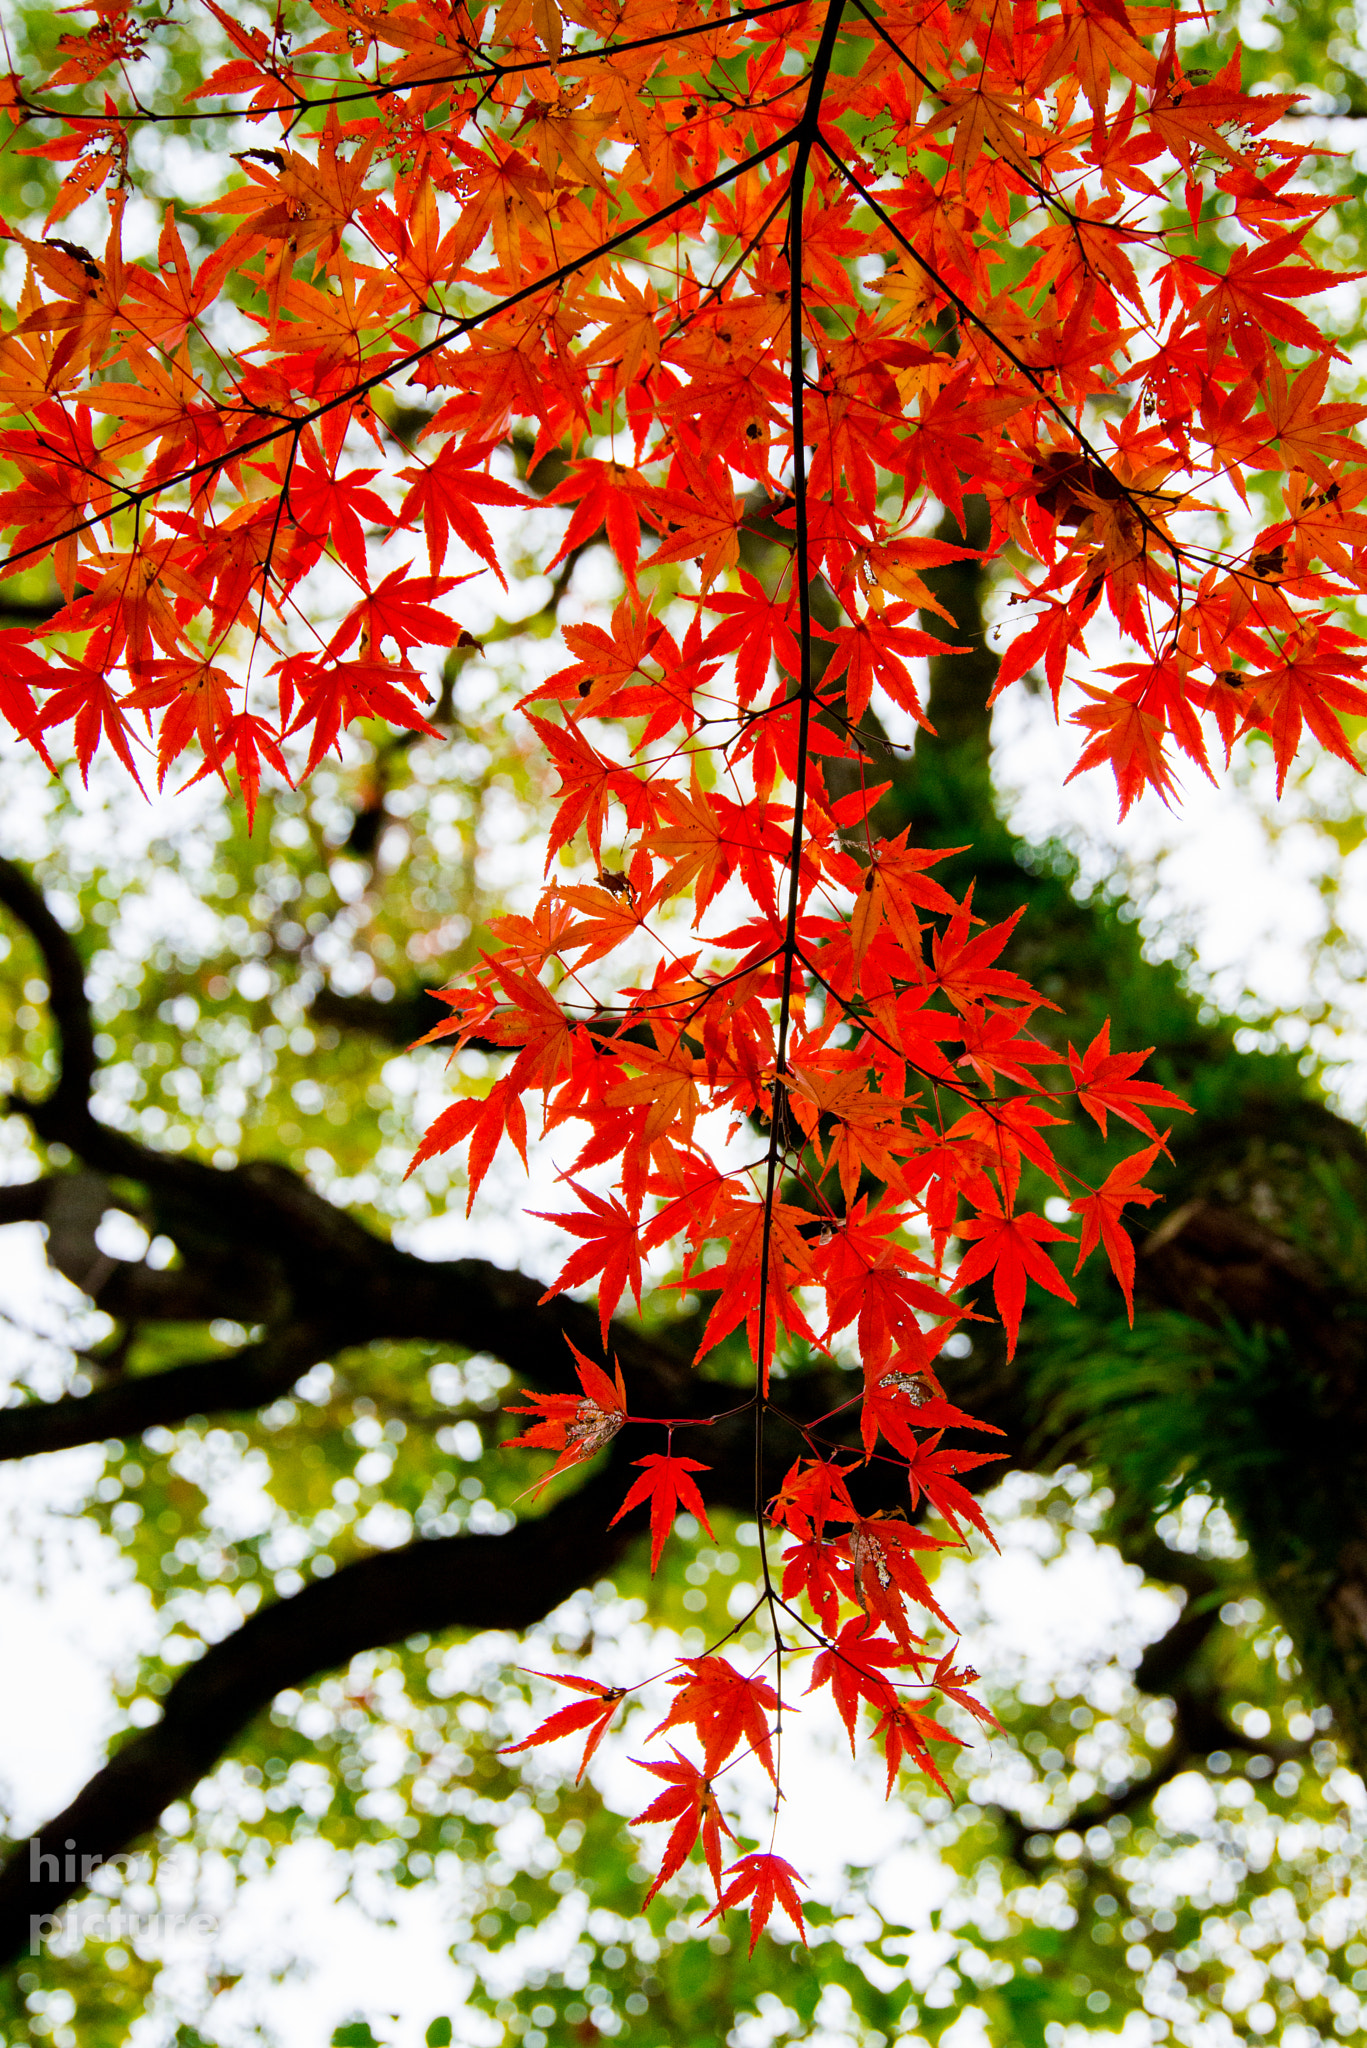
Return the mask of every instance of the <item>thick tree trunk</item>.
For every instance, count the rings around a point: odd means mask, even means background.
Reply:
[[[928,612],[922,625],[973,649],[972,655],[932,661],[928,712],[937,737],[918,736],[914,761],[885,800],[926,844],[973,845],[956,880],[977,874],[976,906],[993,919],[1026,901],[1014,962],[1064,1013],[1038,1025],[1083,1042],[1107,1014],[1127,1045],[1155,1045],[1154,1070],[1195,1104],[1192,1120],[1175,1119],[1172,1167],[1151,1176],[1167,1198],[1140,1245],[1138,1330],[1130,1336],[1114,1286],[1095,1277],[1080,1292],[1080,1312],[1034,1308],[1010,1388],[1000,1359],[977,1361],[986,1411],[1025,1423],[1037,1454],[1101,1463],[1119,1483],[1133,1545],[1142,1541],[1138,1516],[1182,1469],[1221,1498],[1236,1520],[1266,1598],[1288,1629],[1312,1690],[1333,1709],[1338,1732],[1357,1768],[1367,1773],[1367,1148],[1359,1131],[1331,1112],[1290,1056],[1239,1053],[1229,1025],[1208,1022],[1172,967],[1143,960],[1135,927],[1103,900],[1078,901],[1066,857],[1044,858],[1006,833],[992,799],[989,697],[997,668],[983,631],[984,578],[973,563],[934,572],[935,593],[955,617],[953,632]],[[1095,1182],[1103,1169],[1095,1146],[1071,1161]],[[982,505],[969,501],[969,544],[984,540]]]

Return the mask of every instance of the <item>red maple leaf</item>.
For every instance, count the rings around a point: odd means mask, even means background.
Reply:
[[[489,530],[477,507],[481,504],[516,506],[528,503],[525,494],[480,468],[497,444],[490,441],[463,444],[448,440],[431,462],[401,470],[400,477],[411,486],[399,509],[397,520],[382,507],[386,520],[407,526],[422,521],[433,580],[444,563],[452,533],[491,567],[507,589]]]
[[[831,1459],[797,1459],[786,1474],[781,1488],[768,1505],[768,1517],[774,1526],[783,1527],[798,1535],[821,1534],[828,1519],[843,1522],[854,1519],[855,1511],[846,1483],[847,1475],[857,1467],[853,1462],[847,1465]]]
[[[727,1873],[733,1880],[702,1924],[748,1899],[750,1903],[750,1955],[777,1907],[782,1907],[806,1945],[805,1924],[795,1886],[805,1882],[790,1864],[773,1853],[752,1852],[728,1867]]]
[[[32,692],[34,686],[51,686],[51,672],[46,662],[36,655],[20,632],[0,631],[0,712],[17,733],[28,738],[50,771],[56,772],[37,725],[37,707]]]
[[[904,622],[918,614],[918,608],[910,604],[896,604],[870,614],[850,627],[815,627],[820,637],[834,643],[827,679],[844,672],[847,716],[854,722],[861,718],[867,708],[875,681],[921,726],[931,732],[907,661],[914,658],[941,658],[966,651]]]
[[[795,1600],[800,1593],[805,1597],[822,1630],[829,1634],[836,1628],[840,1600],[847,1592],[843,1561],[833,1543],[815,1535],[808,1535],[798,1541],[783,1553],[782,1593],[785,1600]]]
[[[466,579],[446,576],[410,577],[406,565],[390,573],[373,591],[367,591],[346,615],[328,643],[327,651],[332,657],[345,653],[360,635],[363,654],[378,654],[383,640],[393,639],[403,658],[414,645],[454,646],[464,629],[457,621],[434,609],[431,600],[445,594]]]
[[[61,656],[62,667],[47,670],[48,685],[52,690],[33,729],[36,735],[71,721],[75,748],[83,782],[88,780],[89,768],[101,739],[107,740],[141,789],[130,746],[131,729],[120,699],[110,681],[107,667]]]
[[[949,1790],[927,1747],[928,1739],[963,1747],[959,1738],[943,1728],[929,1716],[899,1699],[885,1709],[875,1731],[875,1739],[883,1743],[887,1770],[887,1794],[890,1798],[899,1767],[904,1758],[908,1758],[948,1796]]]
[[[1099,1188],[1070,1202],[1071,1209],[1082,1217],[1083,1226],[1075,1272],[1075,1276],[1100,1240],[1104,1244],[1113,1272],[1123,1292],[1131,1327],[1133,1323],[1133,1284],[1135,1264],[1133,1245],[1119,1219],[1126,1204],[1149,1206],[1161,1199],[1156,1192],[1138,1185],[1160,1153],[1166,1152],[1166,1133],[1153,1144],[1116,1165]]]
[[[1121,819],[1146,788],[1153,788],[1167,807],[1177,791],[1164,750],[1165,722],[1159,715],[1123,695],[1085,682],[1079,685],[1091,701],[1071,715],[1071,721],[1093,734],[1066,780],[1104,763],[1112,768],[1120,798]]]
[[[635,1759],[641,1767],[665,1782],[666,1788],[631,1822],[634,1826],[674,1821],[659,1870],[643,1903],[647,1906],[664,1884],[679,1870],[701,1833],[704,1854],[718,1900],[722,1891],[721,1838],[735,1839],[721,1812],[709,1777],[670,1744],[674,1764]]]
[[[293,783],[279,745],[280,735],[266,720],[252,713],[241,711],[227,718],[218,730],[212,750],[206,749],[205,763],[186,785],[191,786],[213,771],[226,782],[225,766],[230,758],[237,771],[249,832],[252,828],[259,792],[262,756],[288,785]]]
[[[413,698],[427,696],[426,687],[411,667],[374,658],[348,661],[293,657],[280,665],[282,697],[287,702],[297,690],[300,701],[290,732],[312,727],[312,740],[304,774],[310,774],[330,748],[337,744],[341,730],[359,718],[374,718],[440,739],[440,732],[426,721]]]
[[[623,806],[629,825],[635,825],[648,805],[648,795],[634,771],[603,758],[571,724],[561,728],[528,713],[529,721],[559,771],[563,794],[547,843],[546,866],[583,825],[596,863],[602,861],[601,841],[611,802]]]
[[[564,1213],[533,1212],[586,1240],[582,1248],[571,1254],[554,1283],[540,1296],[543,1303],[568,1287],[580,1286],[599,1274],[599,1311],[603,1342],[606,1349],[608,1324],[628,1283],[639,1311],[641,1304],[641,1233],[639,1219],[613,1197],[602,1198],[572,1178],[569,1183],[585,1206],[580,1211]]]
[[[484,1097],[469,1096],[449,1105],[427,1130],[406,1171],[409,1176],[426,1160],[469,1140],[470,1148],[467,1158],[467,1215],[471,1212],[478,1189],[505,1136],[511,1138],[526,1166],[527,1121],[520,1085],[513,1075],[503,1075]]]
[[[1041,1000],[1020,975],[990,966],[1003,950],[1024,911],[1017,911],[1001,923],[970,938],[972,887],[943,933],[936,936],[932,946],[933,965],[928,978],[942,989],[958,1010],[971,1003],[1008,1000],[1040,1004]]]
[[[331,543],[344,565],[362,586],[368,581],[367,544],[361,522],[363,518],[382,527],[393,524],[393,514],[383,499],[366,487],[380,471],[374,468],[350,470],[340,475],[300,460],[281,478],[300,531],[314,539]]]
[[[994,1715],[968,1688],[977,1682],[979,1674],[971,1666],[960,1669],[955,1662],[958,1647],[952,1644],[944,1653],[937,1664],[929,1683],[984,1724],[995,1729],[1000,1725]]]
[[[942,1543],[897,1516],[879,1513],[867,1518],[857,1517],[839,1546],[849,1565],[852,1594],[868,1617],[886,1625],[908,1653],[920,1639],[911,1636],[903,1600],[910,1600],[949,1625],[912,1553],[919,1551],[938,1551]]]
[[[998,1427],[976,1419],[943,1398],[925,1364],[923,1347],[918,1347],[889,1371],[867,1374],[861,1413],[861,1429],[866,1450],[871,1452],[880,1433],[902,1456],[914,1457],[920,1440],[912,1427],[929,1428],[962,1427],[986,1433],[1004,1434]],[[953,1329],[948,1323],[932,1335],[941,1344]]]
[[[705,599],[706,609],[724,614],[724,622],[710,629],[697,653],[700,660],[736,654],[736,695],[743,708],[751,705],[760,692],[775,657],[791,677],[800,673],[800,652],[794,631],[796,604],[791,594],[774,598],[751,572],[742,568],[739,592],[712,593]]]
[[[588,1733],[575,1782],[581,1782],[586,1768],[608,1728],[625,1694],[623,1687],[608,1687],[598,1681],[569,1675],[536,1672],[531,1674],[590,1696],[556,1711],[520,1742],[502,1746],[499,1753],[510,1754],[557,1740],[586,1728]]]
[[[1070,1044],[1068,1057],[1079,1101],[1106,1136],[1108,1112],[1119,1116],[1153,1140],[1157,1133],[1142,1104],[1191,1114],[1191,1106],[1157,1083],[1136,1081],[1132,1078],[1150,1055],[1153,1048],[1127,1053],[1110,1052],[1110,1018],[1106,1019],[1085,1054],[1079,1055]]]
[[[620,1520],[630,1509],[646,1500],[650,1501],[651,1549],[651,1571],[654,1575],[680,1506],[696,1517],[711,1538],[713,1533],[696,1483],[690,1474],[711,1469],[696,1460],[665,1454],[650,1454],[634,1463],[646,1468],[642,1477],[633,1484],[609,1526]]]
[[[999,1208],[954,1226],[959,1238],[972,1241],[956,1272],[956,1284],[964,1289],[991,1272],[995,1301],[1007,1335],[1007,1359],[1014,1355],[1028,1277],[1070,1303],[1076,1299],[1042,1247],[1049,1242],[1074,1242],[1065,1232],[1035,1213],[1006,1214]]]
[[[773,1687],[757,1676],[745,1677],[722,1657],[712,1655],[682,1659],[681,1672],[669,1681],[678,1689],[666,1718],[651,1732],[654,1736],[673,1726],[693,1725],[703,1746],[705,1771],[710,1778],[743,1742],[775,1779],[768,1714],[779,1702]]]
[[[1308,725],[1321,744],[1361,774],[1361,765],[1336,713],[1343,712],[1360,717],[1367,709],[1367,693],[1348,678],[1362,674],[1361,637],[1323,622],[1313,627],[1308,621],[1287,639],[1280,661],[1248,678],[1255,695],[1245,719],[1245,730],[1256,725],[1271,736],[1277,768],[1277,795],[1283,794],[1286,777],[1298,749],[1303,724]]]
[[[814,1659],[808,1694],[828,1685],[849,1737],[851,1756],[855,1755],[855,1731],[859,1705],[864,1701],[880,1714],[896,1702],[896,1692],[883,1673],[920,1662],[907,1649],[889,1637],[881,1635],[863,1613],[848,1622]]]
[[[923,1495],[944,1517],[957,1534],[962,1535],[957,1517],[961,1515],[982,1533],[995,1549],[999,1548],[980,1506],[971,1493],[959,1483],[955,1475],[1001,1459],[1006,1453],[972,1453],[952,1448],[939,1448],[943,1437],[938,1432],[918,1443],[907,1464],[912,1508],[916,1509]]]
[[[541,1419],[521,1435],[505,1440],[504,1449],[523,1447],[553,1449],[559,1453],[555,1463],[533,1485],[538,1494],[559,1471],[592,1458],[614,1438],[627,1419],[626,1396],[619,1365],[612,1380],[567,1338],[583,1392],[582,1397],[557,1393],[532,1394],[524,1405],[509,1405],[506,1413],[538,1415]]]
[[[1246,347],[1251,338],[1255,352],[1261,355],[1268,335],[1297,347],[1319,351],[1323,337],[1310,319],[1285,301],[1321,291],[1356,273],[1330,272],[1313,265],[1289,260],[1298,255],[1308,226],[1303,225],[1260,246],[1235,248],[1223,276],[1214,278],[1208,289],[1196,299],[1193,310],[1214,337],[1223,328],[1236,350]]]
[[[638,473],[617,463],[581,457],[570,465],[569,473],[542,501],[547,504],[574,504],[575,508],[560,548],[547,566],[552,568],[603,531],[631,587],[635,589],[641,537],[640,498],[643,485]]]

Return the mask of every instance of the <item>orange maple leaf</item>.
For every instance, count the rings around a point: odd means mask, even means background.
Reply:
[[[652,1732],[653,1737],[671,1727],[690,1725],[696,1730],[704,1751],[704,1770],[710,1778],[742,1743],[756,1756],[773,1781],[775,1777],[768,1715],[779,1703],[775,1689],[759,1676],[744,1677],[723,1657],[710,1655],[681,1659],[681,1672],[670,1680],[677,1692],[666,1717]]]
[[[1166,1152],[1166,1132],[1146,1148],[1115,1166],[1098,1189],[1071,1201],[1070,1208],[1082,1218],[1083,1227],[1074,1274],[1078,1272],[1099,1241],[1103,1243],[1113,1271],[1124,1295],[1129,1321],[1133,1327],[1133,1286],[1135,1263],[1133,1244],[1119,1221],[1127,1203],[1148,1207],[1160,1199],[1157,1193],[1139,1184],[1160,1153]]]

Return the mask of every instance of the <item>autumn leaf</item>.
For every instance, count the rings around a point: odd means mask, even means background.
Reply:
[[[995,1730],[1000,1726],[995,1716],[970,1689],[980,1676],[971,1666],[959,1667],[956,1662],[959,1646],[951,1645],[942,1655],[933,1672],[930,1683],[958,1706],[970,1713],[984,1725]]]
[[[995,1550],[999,1548],[977,1499],[959,1482],[957,1475],[1000,1460],[1006,1453],[973,1453],[949,1447],[941,1448],[942,1435],[938,1432],[919,1442],[907,1465],[912,1510],[916,1510],[923,1496],[949,1523],[956,1533],[962,1535],[958,1518],[962,1516],[985,1536]]]
[[[466,1214],[470,1213],[480,1185],[505,1137],[510,1137],[526,1164],[527,1123],[520,1090],[510,1074],[496,1081],[485,1097],[469,1096],[449,1105],[427,1130],[408,1167],[410,1176],[423,1162],[468,1141]]]
[[[915,1641],[907,1623],[904,1601],[909,1600],[948,1624],[913,1553],[917,1551],[933,1551],[942,1547],[938,1541],[896,1516],[878,1514],[868,1518],[856,1517],[840,1546],[848,1558],[853,1594],[867,1617],[886,1626],[905,1651],[912,1651]]]
[[[1324,290],[1350,273],[1332,273],[1312,264],[1287,260],[1300,254],[1306,227],[1302,226],[1257,247],[1234,250],[1224,273],[1197,300],[1193,310],[1211,332],[1225,330],[1237,350],[1252,335],[1259,355],[1263,349],[1262,337],[1268,335],[1294,346],[1319,351],[1324,347],[1323,337],[1312,321],[1286,301]]]
[[[557,1710],[520,1742],[503,1745],[499,1753],[510,1754],[558,1740],[586,1729],[587,1737],[575,1781],[581,1783],[588,1764],[601,1742],[624,1696],[623,1688],[605,1686],[597,1681],[569,1675],[537,1672],[532,1674],[589,1696]]]
[[[504,1449],[523,1447],[553,1449],[559,1453],[555,1462],[533,1485],[538,1494],[562,1469],[591,1459],[617,1435],[626,1420],[626,1395],[619,1366],[612,1380],[568,1339],[583,1395],[548,1393],[531,1395],[525,1405],[510,1405],[508,1413],[540,1416],[539,1420],[522,1434],[505,1440]]]
[[[1326,623],[1306,621],[1281,651],[1282,658],[1250,678],[1254,697],[1246,715],[1246,724],[1258,726],[1270,735],[1277,767],[1277,793],[1280,797],[1299,744],[1303,725],[1308,725],[1322,745],[1361,774],[1361,764],[1337,714],[1343,711],[1358,717],[1367,712],[1367,692],[1348,678],[1362,670],[1354,649],[1361,643],[1356,635]]]
[[[709,631],[698,649],[699,660],[736,655],[736,698],[743,708],[754,703],[768,677],[771,663],[776,659],[791,677],[800,671],[800,653],[795,631],[795,605],[791,594],[772,596],[752,573],[741,568],[738,592],[711,593],[705,601],[708,610],[723,614],[723,622]]]
[[[682,1659],[680,1671],[671,1681],[677,1692],[666,1717],[652,1732],[653,1737],[672,1727],[692,1725],[704,1751],[704,1769],[710,1778],[743,1742],[773,1780],[775,1776],[768,1715],[778,1705],[775,1689],[758,1676],[744,1677],[723,1657],[708,1655]]]
[[[569,475],[544,495],[545,504],[572,504],[575,508],[558,552],[547,566],[552,568],[603,532],[630,585],[635,589],[641,539],[640,499],[645,485],[638,473],[617,463],[585,458],[572,463]]]
[[[1093,735],[1066,780],[1104,763],[1112,768],[1120,798],[1120,815],[1123,820],[1138,797],[1151,788],[1169,808],[1178,791],[1164,748],[1166,727],[1161,716],[1120,694],[1086,682],[1080,686],[1091,701],[1072,714],[1071,721]]]
[[[162,786],[169,766],[194,739],[208,760],[218,758],[221,733],[232,716],[232,680],[224,669],[204,660],[155,661],[150,676],[128,692],[123,701],[124,708],[148,714],[153,708],[165,711],[158,734],[158,785]]]
[[[782,1907],[806,1946],[805,1924],[796,1886],[804,1881],[789,1863],[771,1853],[753,1852],[737,1860],[727,1871],[732,1880],[703,1924],[731,1908],[749,1901],[751,1954],[776,1908]]]
[[[636,1759],[640,1766],[665,1783],[665,1789],[630,1823],[634,1826],[674,1822],[661,1863],[643,1904],[648,1905],[661,1888],[680,1869],[701,1833],[706,1863],[718,1898],[722,1892],[721,1838],[734,1839],[731,1828],[722,1816],[709,1778],[670,1744],[674,1763]]]
[[[32,729],[36,736],[70,721],[83,782],[88,781],[90,766],[101,740],[105,740],[141,788],[131,749],[133,733],[117,691],[111,686],[106,669],[65,657],[61,667],[49,671],[51,693]]]
[[[881,685],[896,703],[932,734],[908,661],[918,657],[941,657],[967,651],[903,622],[917,613],[911,604],[894,604],[872,612],[848,628],[816,628],[821,638],[832,643],[833,651],[828,676],[845,675],[847,715],[856,722],[865,714],[875,682]]]
[[[928,1742],[932,1740],[963,1747],[959,1738],[943,1728],[928,1715],[914,1708],[904,1701],[897,1700],[886,1708],[874,1732],[874,1740],[883,1744],[887,1772],[886,1793],[890,1798],[902,1760],[908,1759],[948,1797],[948,1788],[928,1748]]]
[[[453,646],[463,630],[459,623],[434,609],[430,601],[454,588],[463,579],[440,576],[410,578],[405,567],[395,570],[351,608],[329,642],[327,652],[334,657],[345,653],[360,635],[362,654],[378,654],[383,640],[392,639],[402,657],[415,645]]]
[[[338,475],[301,461],[290,470],[287,481],[290,505],[301,533],[330,542],[357,582],[364,585],[367,575],[367,548],[362,519],[387,527],[393,519],[386,501],[366,487],[381,472],[376,468],[357,469]]]
[[[971,890],[962,904],[957,907],[943,934],[937,934],[932,944],[932,964],[929,977],[961,1011],[968,1003],[1004,999],[1040,1002],[1031,987],[1016,973],[990,965],[1002,953],[1021,914],[1017,912],[1000,924],[971,937]]]
[[[578,1211],[554,1214],[536,1212],[586,1241],[566,1262],[555,1282],[540,1298],[543,1303],[566,1288],[580,1285],[601,1274],[598,1290],[601,1331],[605,1349],[608,1341],[608,1324],[628,1283],[639,1311],[641,1304],[641,1253],[639,1220],[613,1197],[601,1198],[575,1180],[568,1182],[584,1206]]]
[[[815,1532],[820,1537],[828,1520],[853,1521],[855,1512],[845,1479],[856,1466],[825,1458],[795,1460],[768,1506],[770,1522],[799,1534]]]
[[[37,706],[33,694],[33,686],[45,683],[48,677],[46,665],[32,652],[19,632],[0,632],[0,712],[18,735],[28,738],[52,774],[56,772],[37,726]]]
[[[664,487],[652,489],[645,501],[652,515],[670,530],[649,558],[653,567],[676,561],[697,561],[704,588],[708,588],[722,571],[735,565],[739,558],[739,529],[744,511],[723,471],[714,460],[706,460],[679,439],[671,479]]]
[[[292,659],[287,666],[287,688],[298,695],[298,708],[289,731],[311,730],[311,743],[304,773],[310,775],[328,750],[337,744],[342,729],[358,718],[378,718],[401,728],[439,738],[437,730],[424,718],[415,699],[424,695],[424,686],[414,670],[404,664],[388,663],[372,657],[348,661],[326,658],[321,661]]]
[[[507,588],[487,525],[478,509],[481,504],[515,506],[527,504],[526,495],[480,468],[497,444],[489,441],[460,445],[447,440],[431,463],[404,469],[398,473],[411,486],[398,511],[397,524],[423,524],[433,579],[443,565],[453,533],[487,563]],[[381,507],[382,518],[393,517]]]
[[[651,1573],[655,1573],[664,1547],[681,1506],[698,1520],[709,1536],[713,1534],[699,1490],[690,1474],[711,1469],[698,1461],[669,1454],[654,1453],[633,1462],[646,1468],[642,1477],[633,1484],[609,1526],[615,1524],[633,1507],[648,1500],[650,1504],[651,1545]]]
[[[814,1659],[808,1694],[828,1685],[849,1738],[851,1757],[856,1755],[855,1735],[859,1706],[863,1702],[880,1714],[894,1704],[897,1694],[885,1673],[901,1669],[914,1661],[911,1653],[898,1642],[877,1632],[865,1614],[848,1621]]]
[[[1148,1207],[1160,1199],[1158,1194],[1140,1184],[1160,1153],[1166,1152],[1166,1132],[1145,1149],[1117,1165],[1096,1190],[1073,1200],[1069,1207],[1081,1217],[1083,1226],[1074,1273],[1078,1272],[1099,1241],[1103,1243],[1113,1271],[1124,1295],[1129,1321],[1133,1327],[1133,1285],[1135,1266],[1133,1245],[1121,1223],[1122,1210],[1128,1203]]]
[[[639,816],[646,796],[634,772],[604,759],[573,726],[560,728],[529,714],[529,722],[559,770],[564,794],[548,840],[546,860],[547,869],[555,853],[583,827],[596,862],[601,860],[602,838],[613,804],[619,805],[633,824]]]
[[[1073,1242],[1065,1232],[1035,1213],[1007,1214],[997,1208],[955,1225],[956,1234],[970,1244],[956,1272],[956,1285],[962,1289],[991,1273],[994,1295],[1007,1337],[1007,1358],[1014,1356],[1028,1278],[1051,1293],[1072,1303],[1074,1297],[1043,1247],[1052,1242]]]
[[[1116,1114],[1153,1140],[1157,1136],[1145,1106],[1190,1114],[1191,1107],[1159,1084],[1134,1079],[1154,1048],[1134,1052],[1112,1053],[1110,1045],[1110,1018],[1106,1019],[1083,1055],[1069,1045],[1070,1068],[1080,1104],[1091,1115],[1105,1138],[1108,1114]]]

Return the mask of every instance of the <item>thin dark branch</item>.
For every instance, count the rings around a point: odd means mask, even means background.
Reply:
[[[26,927],[42,954],[48,980],[50,1009],[61,1038],[61,1064],[58,1081],[42,1107],[54,1109],[87,1105],[96,1069],[93,1028],[84,986],[84,968],[73,940],[55,918],[38,888],[19,866],[0,857],[0,903]]]
[[[491,82],[522,75],[568,71],[602,59],[608,60],[701,35],[715,34],[730,26],[788,9],[792,0],[765,0],[762,5],[704,19],[645,37],[565,52],[560,56],[503,64],[492,58],[474,68],[431,74],[406,82],[382,82],[317,98],[308,98],[277,72],[272,73],[285,96],[278,105],[266,109],[253,104],[161,114],[142,109],[119,114],[123,126],[177,124],[190,127],[207,122],[256,118],[262,114],[289,115],[291,126],[304,115],[351,104],[397,97],[409,90],[429,91],[435,86]],[[16,104],[31,118],[80,122],[83,117],[43,105],[21,94]]]

